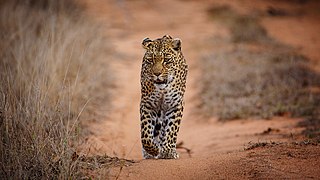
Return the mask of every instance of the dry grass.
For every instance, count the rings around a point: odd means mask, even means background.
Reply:
[[[90,23],[83,14],[81,7],[71,1],[55,0],[47,0],[43,1],[32,0],[18,1],[0,1],[0,42],[0,137],[0,179],[36,179],[40,178],[49,179],[66,179],[78,177],[81,172],[72,157],[79,139],[79,119],[99,100],[108,100],[108,90],[102,93],[101,88],[107,88],[111,81],[106,64],[109,57],[107,53],[111,53],[111,48],[106,46],[107,39],[103,36],[99,27],[94,23]]]
[[[108,155],[104,155],[86,156],[83,155],[78,157],[78,160],[79,166],[82,170],[85,175],[81,178],[85,179],[89,179],[94,178],[103,179],[107,176],[110,175],[109,168],[112,167],[119,167],[119,169],[118,176],[115,178],[117,179],[121,172],[123,168],[123,167],[127,167],[134,163],[134,161],[132,160],[128,160],[120,158],[107,156]]]
[[[252,21],[247,18],[251,15],[239,15],[228,7],[213,7],[209,12],[211,17],[221,22],[230,29],[231,36],[235,43],[242,42],[242,47],[235,44],[232,50],[221,50],[203,57],[201,64],[202,74],[201,78],[202,88],[200,93],[200,97],[202,101],[201,108],[203,113],[208,116],[217,116],[222,120],[254,117],[263,118],[270,118],[274,116],[284,115],[299,116],[313,116],[319,111],[320,103],[320,94],[310,90],[320,86],[320,75],[309,68],[308,60],[303,56],[295,53],[289,48],[274,41],[268,37],[265,29],[259,25],[257,17]],[[254,43],[259,48],[251,49],[244,44],[247,43]],[[229,43],[225,39],[223,43]],[[248,19],[243,22],[242,19]]]

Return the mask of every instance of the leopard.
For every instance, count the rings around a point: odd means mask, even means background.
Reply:
[[[184,95],[186,87],[186,83],[188,68],[186,61],[182,53],[181,46],[181,40],[178,38],[173,38],[169,35],[165,35],[161,38],[152,40],[148,38],[143,39],[142,46],[145,50],[145,53],[143,57],[141,69],[141,91],[140,114],[141,135],[142,153],[144,159],[178,159],[179,155],[177,152],[177,135],[179,131],[184,109]]]

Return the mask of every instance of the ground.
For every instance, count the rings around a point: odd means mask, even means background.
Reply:
[[[275,1],[253,1],[248,0],[230,1],[222,1],[208,0],[200,1],[184,0],[143,1],[139,0],[129,1],[120,1],[110,0],[106,1],[94,0],[87,1],[83,0],[89,16],[93,17],[106,28],[106,33],[118,54],[109,66],[114,70],[116,81],[112,103],[113,107],[105,119],[86,124],[86,129],[92,133],[86,138],[91,147],[91,153],[106,154],[134,160],[136,163],[128,167],[118,168],[111,169],[109,176],[124,179],[205,179],[228,178],[232,179],[255,178],[289,178],[300,179],[320,177],[320,146],[304,140],[304,137],[300,135],[303,128],[296,126],[303,118],[293,118],[286,116],[272,118],[271,120],[255,119],[246,119],[224,122],[219,121],[215,118],[204,118],[197,113],[198,95],[199,90],[197,81],[200,75],[199,64],[201,58],[207,53],[215,50],[211,42],[213,37],[227,37],[229,32],[218,24],[213,22],[208,15],[207,11],[210,6],[227,5],[236,9],[241,13],[247,13],[254,10],[264,11],[270,7],[280,8],[292,12],[300,6],[312,6],[317,3],[306,1],[284,1],[278,2],[274,5]],[[160,37],[166,34],[182,39],[182,50],[189,65],[189,72],[187,82],[185,113],[178,138],[178,142],[183,142],[182,146],[191,150],[191,154],[182,148],[178,149],[181,158],[177,160],[142,160],[140,137],[139,114],[140,88],[140,71],[142,58],[144,51],[141,45],[142,39],[146,37],[153,39]],[[284,44],[291,46],[310,59],[314,69],[320,72],[320,55],[318,51],[320,46],[320,38],[318,34],[320,29],[320,12],[307,12],[308,18],[293,15],[288,18],[278,17],[264,17],[261,22],[271,37]],[[219,48],[231,48],[227,45]]]

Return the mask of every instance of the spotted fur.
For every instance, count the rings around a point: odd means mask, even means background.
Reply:
[[[175,159],[180,157],[176,151],[177,134],[179,131],[181,121],[183,113],[184,103],[183,98],[186,86],[186,79],[188,68],[181,50],[181,39],[174,39],[168,35],[166,35],[161,38],[153,40],[146,38],[143,40],[142,44],[146,51],[143,58],[141,74],[141,98],[140,109],[141,131],[141,139],[144,158],[154,158]]]

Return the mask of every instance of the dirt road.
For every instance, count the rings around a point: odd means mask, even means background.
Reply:
[[[167,0],[154,2],[142,1],[109,1],[91,0],[85,2],[89,15],[93,16],[106,27],[106,32],[119,55],[115,59],[110,65],[115,73],[117,87],[113,96],[113,109],[106,120],[93,123],[89,128],[92,133],[88,140],[95,148],[95,153],[107,154],[137,160],[132,166],[123,168],[120,174],[120,179],[196,179],[229,178],[233,179],[275,177],[302,178],[320,178],[320,168],[315,168],[320,162],[320,146],[310,146],[292,143],[299,139],[299,135],[302,129],[295,126],[300,120],[284,117],[278,117],[271,120],[240,120],[223,123],[213,119],[205,119],[196,113],[198,101],[197,93],[199,84],[197,81],[200,75],[198,66],[200,58],[210,52],[215,52],[210,42],[212,37],[216,36],[227,37],[229,32],[211,21],[206,13],[209,6],[226,3],[242,12],[250,11],[254,5],[250,4],[251,1],[238,2],[208,1],[171,1]],[[146,37],[153,39],[160,37],[166,34],[182,39],[182,50],[189,65],[189,72],[187,82],[185,113],[178,137],[178,141],[183,143],[184,147],[191,149],[192,153],[188,154],[184,149],[179,149],[181,160],[142,160],[140,139],[139,112],[140,90],[140,73],[141,61],[144,51],[141,47],[141,40]],[[314,59],[318,57],[313,47],[311,48],[305,43],[301,44],[295,37],[285,37],[281,39],[282,35],[287,33],[282,27],[282,34],[269,27],[271,34],[287,43],[293,42],[303,47],[303,53],[315,53],[310,56]],[[289,146],[284,143],[268,144],[263,148],[259,147],[245,152],[244,148],[250,142],[288,142]],[[265,2],[256,4],[258,9],[266,8],[269,4]],[[119,168],[113,168],[109,176],[116,176],[119,172]],[[267,19],[264,23],[271,27],[273,21]],[[312,30],[310,36],[316,36],[316,33]],[[318,37],[316,46],[320,47]],[[281,26],[277,20],[275,23]]]

